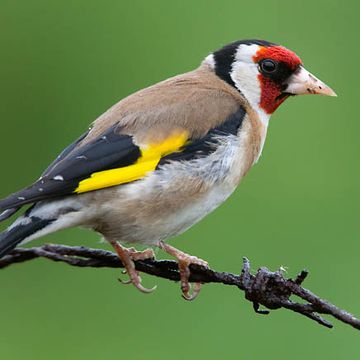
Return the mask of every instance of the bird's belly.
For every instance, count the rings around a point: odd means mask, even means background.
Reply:
[[[208,192],[186,206],[171,214],[164,219],[164,227],[165,233],[169,233],[171,235],[164,237],[166,238],[180,234],[198,222],[222,204],[232,193],[235,189],[224,184],[220,184],[207,191]]]
[[[151,227],[148,226],[144,229],[145,231],[141,237],[143,242],[149,241],[147,236],[150,229],[150,241],[155,241],[164,240],[182,233],[198,222],[224,202],[231,194],[234,191],[224,186],[219,185],[208,191],[186,205],[179,208],[170,213],[160,215]]]
[[[224,184],[220,184],[208,189],[190,193],[179,190],[170,197],[165,194],[158,193],[155,197],[144,194],[141,198],[123,201],[122,204],[127,211],[119,210],[115,212],[112,210],[106,221],[109,226],[105,227],[110,230],[104,233],[105,237],[114,238],[125,243],[140,243],[150,245],[180,234],[196,223],[220,205],[230,196],[234,189]]]
[[[97,230],[103,234],[105,238],[133,243],[154,244],[158,242],[180,234],[196,223],[226,200],[231,194],[253,163],[254,159],[248,156],[244,148],[244,139],[235,137],[228,137],[218,149],[209,156],[186,162],[174,162],[164,165],[143,179],[130,184],[117,187],[103,206],[103,214],[101,224],[97,225]]]

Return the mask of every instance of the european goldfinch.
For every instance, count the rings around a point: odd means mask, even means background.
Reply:
[[[122,245],[130,243],[159,247],[178,259],[183,297],[191,301],[200,291],[200,284],[195,284],[192,293],[189,279],[189,264],[208,265],[205,261],[189,255],[167,244],[166,240],[185,231],[215,209],[229,197],[248,171],[258,160],[263,148],[270,116],[285,99],[292,95],[317,94],[336,96],[333,90],[307,71],[297,55],[284,47],[263,40],[242,40],[230,44],[208,55],[196,70],[171,78],[139,91],[120,101],[97,119],[89,130],[64,150],[35,183],[0,201],[1,220],[8,218],[26,204],[33,204],[6,230],[0,234],[0,258],[19,245],[64,228],[80,226],[89,228],[101,234],[114,248],[125,267],[131,283],[144,292],[153,291],[143,287],[133,261],[154,256],[151,249],[140,252]]]

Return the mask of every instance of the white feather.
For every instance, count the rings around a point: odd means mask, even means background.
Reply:
[[[271,115],[265,113],[260,107],[261,93],[261,86],[258,78],[259,72],[257,64],[254,62],[253,58],[259,49],[259,45],[245,45],[243,44],[239,46],[235,56],[235,60],[232,66],[232,70],[230,75],[237,88],[245,97],[253,108],[258,114],[263,124],[267,127]]]

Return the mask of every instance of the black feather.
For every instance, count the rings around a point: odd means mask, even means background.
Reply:
[[[131,136],[117,133],[117,123],[100,136],[92,141],[83,146],[77,147],[76,146],[84,136],[68,147],[52,165],[47,169],[42,177],[36,182],[30,186],[0,201],[0,211],[21,206],[26,204],[67,195],[72,194],[77,187],[80,181],[87,178],[93,173],[116,168],[123,167],[133,164],[141,155],[140,148],[134,144]]]
[[[171,161],[187,161],[201,157],[207,156],[216,150],[216,146],[219,141],[219,137],[222,136],[237,135],[239,130],[241,126],[246,113],[245,109],[243,107],[239,107],[237,111],[231,115],[219,126],[211,130],[203,137],[199,139],[194,139],[187,145],[181,149],[181,151],[170,154],[162,158],[159,163],[158,167]]]
[[[20,243],[25,239],[53,222],[54,220],[45,219],[41,219],[37,217],[30,217],[28,222],[25,224],[20,224],[14,227],[9,230],[7,230],[0,234],[0,258],[7,254],[12,250]]]
[[[230,75],[232,70],[232,67],[237,50],[240,45],[252,45],[267,46],[265,47],[271,46],[275,46],[276,44],[263,40],[248,39],[250,40],[240,40],[229,44],[218,50],[213,53],[214,57],[215,65],[215,72],[221,79],[225,81],[232,86],[235,87],[235,84],[232,79]]]
[[[75,141],[64,149],[60,154],[47,168],[43,173],[42,176],[44,176],[56,167],[59,162],[60,162],[75,149],[88,134],[90,130],[90,128],[88,131],[83,134]]]
[[[4,211],[0,214],[0,222],[1,222],[7,219],[17,212],[20,208],[18,207],[14,208],[11,208]]]

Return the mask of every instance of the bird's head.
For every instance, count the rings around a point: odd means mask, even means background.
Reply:
[[[305,69],[300,58],[293,52],[284,47],[266,41],[258,40],[241,40],[225,46],[221,49],[209,55],[204,61],[212,67],[217,75],[225,81],[239,90],[246,98],[252,107],[266,115],[272,114],[284,100],[293,95],[314,94],[318,94],[332,96],[336,96],[335,92],[321,81]]]

